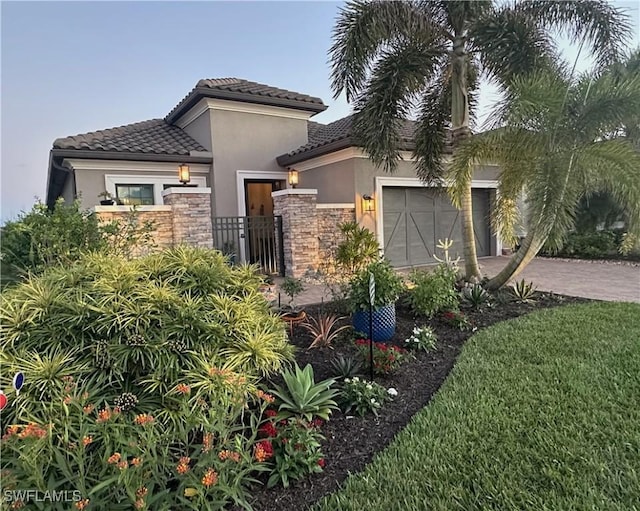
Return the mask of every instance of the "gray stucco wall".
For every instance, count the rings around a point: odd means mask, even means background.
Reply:
[[[317,203],[353,203],[355,195],[355,186],[354,175],[355,159],[351,159],[304,171],[299,173],[299,188],[318,189]]]
[[[214,179],[213,188],[215,209],[214,216],[234,216],[238,215],[236,176],[236,170],[263,171],[284,171],[275,160],[277,156],[307,143],[307,124],[305,120],[250,113],[216,110],[212,110],[212,132],[214,167]]]
[[[66,203],[72,203],[75,199],[75,176],[73,172],[69,172],[66,179],[62,192],[62,197]]]
[[[99,204],[102,197],[97,196],[105,190],[105,175],[128,175],[137,174],[142,176],[141,183],[145,177],[153,178],[162,177],[167,177],[167,183],[175,183],[176,179],[176,173],[146,171],[142,173],[138,171],[122,171],[110,170],[108,171],[82,170],[74,173],[77,185],[77,190],[82,192],[80,199],[82,207],[87,209]],[[207,183],[209,187],[209,176],[204,174],[194,173],[191,176],[206,177]]]
[[[212,151],[211,122],[209,111],[206,111],[184,128],[185,133],[186,132],[193,138],[209,151]]]

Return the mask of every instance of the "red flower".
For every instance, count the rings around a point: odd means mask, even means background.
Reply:
[[[317,418],[313,420],[311,424],[313,427],[320,428],[323,424],[324,423],[322,419],[318,418]]]
[[[270,409],[266,410],[265,409],[264,415],[268,418],[272,418],[276,416],[277,414],[278,413],[274,410]]]
[[[321,468],[324,468],[326,464],[325,460],[322,458],[320,458],[317,463]]]
[[[261,433],[266,437],[273,437],[277,436],[277,429],[273,423],[271,422],[266,422],[266,423],[262,425],[259,429],[260,433]]]

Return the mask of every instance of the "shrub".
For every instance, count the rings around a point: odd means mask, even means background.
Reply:
[[[286,488],[293,481],[301,479],[313,473],[321,472],[325,462],[321,449],[320,441],[324,439],[319,430],[322,420],[316,420],[309,422],[299,418],[291,418],[277,423],[271,422],[268,427],[262,430],[268,437],[260,444],[264,452],[270,453],[271,474],[267,483],[268,487],[272,487],[280,483]]]
[[[342,273],[346,273],[347,276],[353,276],[370,264],[376,261],[379,257],[380,247],[374,233],[354,222],[347,222],[339,225],[340,230],[344,236],[344,240],[338,244],[336,251],[335,259],[337,270]]]
[[[457,272],[457,268],[444,264],[439,264],[433,271],[429,272],[422,270],[416,270],[411,273],[409,277],[412,284],[409,289],[408,300],[411,307],[416,313],[426,316],[430,318],[441,311],[456,309],[459,304],[459,296],[456,290]]]
[[[379,410],[385,402],[391,399],[391,394],[383,387],[375,382],[370,382],[356,377],[345,379],[343,387],[341,391],[341,401],[346,414],[352,410],[358,415],[362,416],[372,412],[377,417]]]
[[[2,388],[10,388],[10,376],[19,370],[25,372],[27,383],[1,415],[2,426],[15,425],[1,443],[2,466],[26,487],[37,489],[74,488],[97,509],[194,509],[219,510],[234,504],[248,508],[246,489],[258,472],[268,469],[262,456],[257,456],[257,434],[263,409],[275,399],[255,389],[258,377],[278,371],[293,355],[282,322],[257,290],[261,279],[250,266],[229,267],[219,252],[181,247],[131,261],[121,257],[92,254],[67,268],[56,267],[2,292],[0,362],[3,368]],[[46,509],[68,509],[61,503]]]
[[[404,341],[408,349],[425,351],[426,352],[435,350],[436,346],[437,338],[432,329],[427,326],[414,328],[411,336]]]
[[[335,380],[330,379],[315,383],[312,365],[307,364],[303,370],[296,364],[293,371],[287,370],[283,371],[282,375],[285,383],[285,387],[275,385],[272,393],[279,399],[279,415],[284,418],[297,417],[310,421],[317,417],[327,420],[332,411],[338,407],[334,399],[337,391],[331,388]]]
[[[81,210],[79,200],[66,205],[60,198],[51,211],[40,201],[36,202],[31,211],[23,214],[16,220],[7,222],[2,229],[2,240],[1,249],[3,272],[10,278],[14,279],[27,273],[38,274],[53,265],[69,265],[79,260],[83,254],[90,252],[102,252],[118,256],[131,257],[134,252],[138,253],[153,247],[152,231],[154,227],[152,221],[140,222],[135,209],[123,219],[100,223],[94,213]]]
[[[544,250],[545,254],[567,257],[583,258],[590,259],[601,259],[616,256],[620,242],[619,237],[616,232],[609,230],[601,231],[573,232],[568,234],[561,249],[557,251]]]
[[[277,315],[271,313],[268,304],[256,289],[260,278],[245,268],[230,268],[219,252],[180,247],[132,261],[122,258],[96,254],[84,257],[80,262],[67,268],[57,267],[2,292],[0,319],[2,326],[1,346],[5,367],[18,370],[31,361],[47,358],[51,361],[63,355],[78,363],[78,376],[93,374],[104,387],[104,394],[112,398],[124,392],[132,392],[141,398],[139,408],[153,407],[162,402],[167,391],[185,378],[185,374],[207,363],[254,376],[270,374],[281,369],[285,361],[292,359],[293,348],[288,342],[283,323]],[[26,391],[19,396],[26,401],[40,401],[40,395]],[[51,368],[41,368],[49,379],[60,380]]]
[[[401,364],[412,356],[404,349],[394,345],[380,342],[373,342],[373,366],[375,374],[387,375],[392,373],[399,368]],[[366,366],[368,367],[370,363],[370,349],[371,341],[367,339],[360,339],[355,341],[355,345],[362,356]]]
[[[297,309],[295,302],[295,297],[304,291],[304,287],[302,281],[298,279],[291,277],[286,277],[283,282],[280,286],[280,288],[289,298],[288,309],[292,311],[296,311]]]
[[[395,303],[403,287],[402,280],[391,266],[388,260],[382,259],[369,265],[360,271],[351,282],[349,288],[349,300],[351,311],[369,311],[370,296],[369,294],[370,274],[373,274],[375,281],[375,295],[374,308],[378,308],[390,304]]]
[[[442,314],[443,320],[448,324],[462,331],[467,330],[474,330],[478,329],[476,328],[465,314],[459,311],[455,310],[456,311],[447,311]]]

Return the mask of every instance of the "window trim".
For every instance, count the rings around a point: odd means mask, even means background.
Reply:
[[[162,195],[163,185],[167,184],[173,187],[181,187],[182,183],[179,182],[176,171],[176,175],[154,176],[152,177],[139,174],[105,174],[105,190],[115,197],[116,195],[116,184],[126,185],[130,185],[150,184],[154,185],[154,205],[163,205],[164,203]],[[191,184],[194,184],[198,187],[206,187],[206,178],[203,176],[195,176],[191,175]]]

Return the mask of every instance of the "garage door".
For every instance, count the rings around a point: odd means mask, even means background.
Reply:
[[[421,187],[406,188],[383,187],[383,221],[385,256],[397,267],[429,264],[435,262],[434,254],[441,256],[436,246],[438,239],[453,239],[452,256],[463,253],[459,211],[453,206],[446,194],[440,189]],[[489,189],[473,189],[473,212],[476,247],[478,256],[491,255],[489,219]]]

